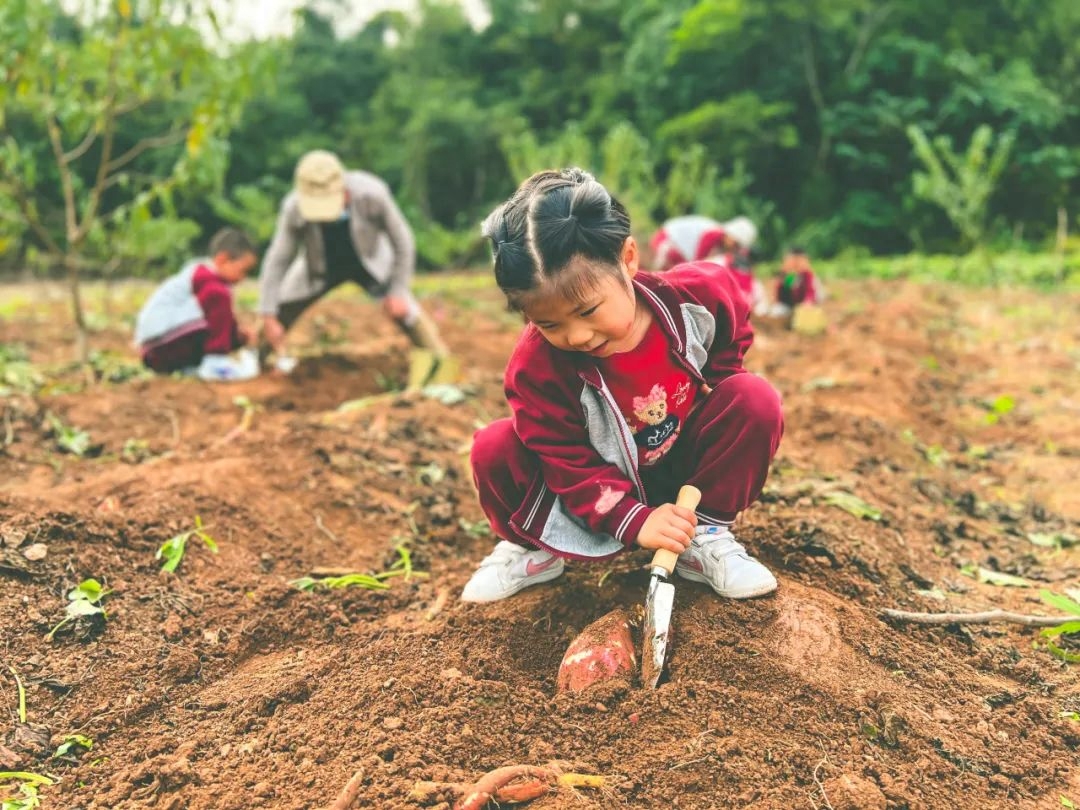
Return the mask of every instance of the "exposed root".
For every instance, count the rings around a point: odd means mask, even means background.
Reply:
[[[355,773],[349,780],[337,798],[330,804],[326,806],[325,810],[348,810],[356,799],[360,791],[364,777],[364,770],[362,769]]]
[[[419,782],[414,786],[413,799],[422,799],[445,793],[460,796],[453,810],[482,810],[492,801],[501,804],[521,803],[536,799],[559,787],[576,788],[606,788],[606,782],[603,776],[566,772],[562,770],[561,763],[552,762],[546,766],[512,765],[500,767],[484,775],[474,784]]]
[[[880,614],[886,618],[903,622],[933,625],[964,624],[988,624],[996,622],[1012,623],[1036,627],[1047,627],[1059,625],[1075,617],[1062,616],[1028,615],[999,610],[977,613],[929,613],[911,612],[889,609],[883,609]]]

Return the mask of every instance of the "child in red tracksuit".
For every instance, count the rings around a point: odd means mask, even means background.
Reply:
[[[463,589],[465,601],[495,601],[562,574],[566,559],[603,560],[633,547],[669,549],[681,555],[675,571],[684,578],[708,583],[721,596],[747,598],[775,590],[774,576],[734,539],[730,527],[736,516],[759,496],[783,431],[780,396],[764,379],[745,371],[742,358],[752,342],[748,306],[731,275],[703,262],[680,265],[665,274],[638,273],[640,256],[625,208],[598,182],[578,168],[535,174],[485,220],[483,232],[493,243],[496,279],[511,305],[529,321],[508,364],[504,385],[513,416],[493,422],[476,434],[471,458],[480,504],[500,541]],[[696,513],[672,504],[678,488],[689,482],[703,492]]]
[[[798,247],[792,247],[784,258],[776,284],[775,299],[771,314],[778,316],[790,315],[794,308],[803,304],[819,304],[824,296],[820,284],[817,280],[805,251]]]
[[[162,283],[147,300],[136,319],[135,343],[145,364],[154,371],[164,373],[189,370],[206,380],[234,380],[247,379],[259,373],[257,363],[248,355],[232,356],[233,351],[253,342],[254,334],[240,325],[233,310],[232,286],[243,280],[257,262],[255,249],[248,237],[237,229],[227,228],[218,232],[210,241],[209,257],[190,262],[179,272]]]

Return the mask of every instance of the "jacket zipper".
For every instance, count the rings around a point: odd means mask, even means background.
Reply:
[[[643,483],[640,477],[635,459],[636,448],[632,449],[627,445],[624,434],[618,429],[619,438],[634,476],[634,481],[637,487],[639,499],[642,504],[648,506],[647,497]],[[586,378],[584,381],[591,386],[600,394],[614,416],[617,425],[622,416],[613,400],[603,387],[599,387]]]

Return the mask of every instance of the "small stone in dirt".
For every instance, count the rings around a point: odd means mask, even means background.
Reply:
[[[847,774],[843,774],[824,782],[824,791],[833,810],[885,810],[887,803],[886,797],[875,783],[863,777]]]
[[[632,712],[628,717],[629,723],[635,724],[639,722],[641,716],[636,712]]]
[[[42,543],[35,543],[22,550],[22,553],[25,558],[30,561],[38,561],[44,559],[47,555],[48,550],[46,545]]]
[[[161,626],[162,633],[165,639],[169,641],[177,641],[182,637],[183,633],[182,621],[178,614],[174,613],[170,613]]]
[[[14,751],[0,744],[0,769],[7,770],[18,770],[21,763],[21,757]]]
[[[259,782],[252,789],[253,794],[261,798],[273,798],[275,795],[275,789],[269,782]]]
[[[463,673],[459,670],[455,668],[448,668],[441,671],[440,675],[445,679],[453,679],[461,677]]]
[[[396,730],[402,727],[403,723],[402,718],[392,716],[390,717],[384,717],[382,721],[383,727],[388,730]]]
[[[25,540],[27,535],[26,531],[11,529],[9,530],[0,531],[0,540],[3,546],[10,548],[18,548]]]
[[[191,650],[177,648],[170,653],[164,663],[165,669],[169,676],[179,682],[186,682],[194,679],[199,673],[201,666],[199,658]]]

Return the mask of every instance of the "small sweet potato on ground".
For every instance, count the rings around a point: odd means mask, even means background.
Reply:
[[[558,690],[580,691],[599,681],[614,678],[632,679],[637,663],[629,627],[629,619],[625,611],[618,609],[609,613],[587,626],[569,646],[560,665],[557,682]]]

